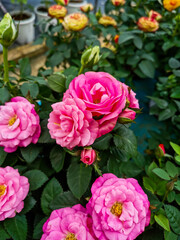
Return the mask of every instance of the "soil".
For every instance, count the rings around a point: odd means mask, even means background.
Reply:
[[[48,9],[44,6],[40,6],[36,9],[40,12],[47,13],[48,11]]]
[[[18,14],[14,14],[13,13],[12,18],[17,21],[26,20],[30,18],[31,16],[28,14],[24,13],[20,14],[22,13],[16,13]]]

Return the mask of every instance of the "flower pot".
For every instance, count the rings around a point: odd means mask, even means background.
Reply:
[[[39,29],[42,33],[43,28],[44,30],[44,31],[48,31],[47,30],[50,25],[55,25],[57,24],[57,20],[56,19],[52,19],[52,20],[49,19],[51,19],[48,15],[48,10],[45,6],[40,4],[41,5],[37,5],[34,10],[37,17],[38,25],[39,25]],[[43,27],[43,22],[46,25]],[[49,22],[48,20],[50,20]]]
[[[35,30],[34,26],[35,18],[35,14],[28,11],[24,11],[23,14],[22,20],[21,21],[20,12],[18,11],[15,11],[11,12],[11,15],[14,20],[14,21],[17,26],[19,25],[19,32],[18,37],[16,41],[21,44],[24,44],[29,43],[33,41],[35,37]]]
[[[74,13],[77,12],[81,12],[80,7],[81,7],[87,4],[87,1],[85,0],[86,1],[78,2],[69,2],[68,7],[67,5],[68,14]]]

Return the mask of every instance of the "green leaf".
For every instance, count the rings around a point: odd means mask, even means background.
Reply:
[[[23,157],[27,163],[32,163],[36,158],[38,156],[42,149],[42,147],[32,144],[28,146],[25,148],[21,148],[20,151],[21,149],[21,153]]]
[[[139,37],[135,37],[133,40],[134,45],[139,49],[142,49],[143,43],[142,39]]]
[[[62,147],[61,149],[61,147],[57,145],[53,147],[50,153],[50,159],[53,169],[57,172],[61,171],[63,167],[64,163],[64,161],[66,153]]]
[[[160,112],[158,119],[160,121],[162,121],[168,119],[172,116],[172,113],[170,109],[168,108],[166,109],[164,109],[164,110]]]
[[[110,142],[112,138],[112,134],[108,133],[108,134],[102,136],[97,139],[96,140],[94,144],[92,145],[94,149],[95,148],[99,150],[105,150],[109,148],[110,146]]]
[[[171,93],[170,97],[180,99],[180,87],[179,86],[175,88],[174,87],[172,94]]]
[[[41,207],[43,211],[46,215],[49,215],[52,211],[49,207],[49,205],[54,198],[58,195],[63,192],[63,190],[60,184],[56,179],[57,178],[52,178],[47,184],[44,189],[42,193],[41,200]]]
[[[168,104],[168,102],[166,100],[155,97],[148,97],[151,99],[156,103],[159,108],[163,109],[167,108]]]
[[[178,77],[180,77],[180,70],[173,70],[173,74]]]
[[[133,132],[133,131],[128,128],[124,127],[126,126],[120,126],[122,127],[118,129],[117,134],[115,134],[113,139],[116,147],[117,147],[122,150],[123,150],[129,155],[132,157],[137,155],[137,141],[136,137]]]
[[[38,170],[34,169],[36,170],[31,170],[27,171],[24,175],[25,176],[28,178],[30,185],[30,189],[31,191],[36,190],[42,186],[48,179],[48,178],[42,171]]]
[[[177,154],[180,155],[180,146],[172,142],[170,142],[171,147],[172,147]]]
[[[31,74],[31,65],[29,59],[30,58],[22,58],[24,59],[20,59],[19,62],[20,74],[21,78],[25,77]]]
[[[154,78],[155,73],[155,69],[153,63],[150,61],[146,60],[142,60],[139,64],[139,67],[143,74],[150,78]]]
[[[78,164],[79,163],[73,163],[69,166],[67,174],[67,182],[69,187],[73,194],[76,198],[80,199],[83,194],[84,194],[87,189],[91,179],[91,175],[92,169],[90,166],[86,167],[86,165],[82,163]]]
[[[21,91],[24,97],[26,97],[30,92],[30,96],[33,98],[36,98],[39,93],[39,88],[37,84],[35,83],[28,83],[26,82],[22,84],[20,88]]]
[[[121,177],[120,173],[119,164],[119,163],[115,157],[112,156],[114,155],[111,155],[108,161],[107,166],[108,172],[115,174],[117,177]]]
[[[56,140],[52,139],[49,133],[49,129],[47,127],[48,121],[49,120],[45,119],[41,122],[41,135],[38,141],[38,143],[51,143],[55,141]]]
[[[175,207],[170,205],[166,205],[164,206],[165,208],[166,216],[168,217],[170,225],[172,229],[176,234],[180,234],[180,211]]]
[[[10,98],[11,97],[9,92],[7,88],[6,87],[2,87],[1,89],[0,87],[0,103],[5,104],[3,103],[7,102]]]
[[[167,199],[169,203],[173,202],[175,199],[175,195],[176,195],[174,191],[170,191],[168,194]]]
[[[176,194],[175,199],[178,204],[179,206],[180,204],[180,194]]]
[[[28,213],[35,205],[37,201],[31,196],[27,197],[24,201],[24,207],[22,211],[19,213],[22,215]]]
[[[169,221],[168,221],[167,217],[162,214],[157,214],[159,215],[155,215],[154,218],[157,223],[167,231],[170,231]]]
[[[118,41],[119,44],[122,44],[134,38],[134,35],[130,33],[125,32],[121,34]]]
[[[174,69],[176,69],[180,67],[180,63],[177,59],[173,58],[170,58],[169,62],[169,66]]]
[[[65,92],[66,88],[65,85],[66,79],[65,75],[61,74],[54,74],[52,75],[47,78],[49,87],[54,91],[60,93]]]
[[[59,52],[55,52],[48,60],[49,65],[52,67],[58,66],[58,65],[62,63],[64,59],[64,56],[61,52],[57,51]]]
[[[180,164],[180,156],[176,156],[175,159],[177,164]]]
[[[36,225],[35,225],[33,233],[33,239],[35,239],[39,240],[41,237],[43,233],[42,229],[44,224],[47,220],[49,218],[46,217],[44,218]]]
[[[145,188],[154,194],[154,193],[156,190],[156,183],[151,179],[147,177],[143,177],[143,184]]]
[[[164,231],[164,240],[177,240],[178,238],[178,236],[172,232]]]
[[[166,170],[169,175],[169,176],[174,177],[177,175],[178,175],[178,169],[174,164],[169,161],[167,162],[166,163],[166,167],[165,165],[166,169]]]
[[[50,204],[51,205],[49,205],[52,210],[68,207],[71,207],[77,204],[79,204],[79,202],[70,191],[66,191],[68,192],[65,192],[58,194]]]
[[[162,179],[166,180],[170,180],[170,178],[166,171],[162,170],[164,169],[158,168],[156,168],[151,171],[156,174],[156,175]]]
[[[141,170],[135,163],[128,161],[129,162],[125,162],[121,163],[120,168],[120,169],[122,173],[122,175],[124,175],[128,177],[135,177],[142,172],[142,168]]]
[[[0,147],[0,167],[2,165],[6,158],[7,154],[4,150],[4,148],[2,147]]]
[[[3,225],[3,222],[1,222],[0,225],[0,238],[1,240],[5,240],[10,239],[10,237],[6,231]]]
[[[17,215],[13,218],[7,219],[4,221],[4,225],[7,231],[12,238],[14,240],[26,240],[27,234],[27,221],[25,215],[24,215],[21,216]]]
[[[175,189],[179,191],[180,191],[180,180],[178,180],[178,181],[174,183]]]

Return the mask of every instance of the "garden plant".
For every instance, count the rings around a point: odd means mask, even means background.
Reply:
[[[42,32],[35,43],[45,42],[48,49],[46,53],[46,66],[39,69],[37,76],[32,76],[29,58],[21,59],[17,62],[8,62],[8,50],[18,36],[18,31],[10,15],[6,14],[0,23],[0,42],[3,47],[3,63],[0,67],[0,215],[0,240],[30,240],[34,239],[63,240],[180,240],[180,137],[180,15],[179,10],[180,4],[178,0],[148,1],[108,0],[105,6],[105,15],[100,12],[92,13],[93,7],[90,3],[81,9],[82,13],[67,14],[66,6],[69,1],[56,1],[55,5],[49,7],[49,17],[58,19],[55,26],[49,25],[47,30]],[[147,114],[148,124],[154,123],[153,129],[144,129]],[[146,136],[142,139],[140,134],[143,130]],[[153,89],[146,92],[147,88]]]

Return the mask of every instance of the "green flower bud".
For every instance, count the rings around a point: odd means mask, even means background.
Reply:
[[[17,38],[18,32],[11,17],[9,13],[6,13],[3,18],[1,22],[0,23],[0,43],[5,47],[9,47],[15,40]]]
[[[94,65],[98,62],[100,58],[99,53],[100,51],[99,46],[94,46],[96,47],[90,47],[83,52],[81,59],[81,63],[83,67],[90,67]]]

